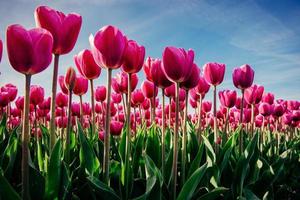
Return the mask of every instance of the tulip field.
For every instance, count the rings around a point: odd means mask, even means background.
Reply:
[[[233,69],[231,83],[235,90],[219,89],[224,80],[226,65],[222,63],[209,62],[200,67],[194,61],[196,54],[195,50],[169,46],[162,49],[161,58],[145,57],[147,49],[113,25],[104,26],[87,38],[90,48],[77,52],[73,59],[74,67],[65,68],[65,74],[59,74],[60,60],[75,47],[82,24],[82,16],[75,13],[66,14],[46,6],[40,6],[35,9],[33,18],[37,28],[29,29],[19,24],[12,24],[7,27],[5,41],[0,40],[0,59],[2,55],[2,49],[6,49],[10,66],[0,66],[4,69],[11,67],[17,72],[24,75],[24,88],[17,88],[13,80],[9,83],[1,83],[0,88],[0,199],[156,199],[197,199],[201,200],[226,199],[300,199],[300,100],[275,99],[276,95],[265,90],[264,85],[259,85],[254,82],[255,72],[249,63]],[[53,71],[52,84],[47,88],[31,83],[31,78],[48,68]],[[98,85],[98,80],[106,77],[106,85]],[[138,74],[143,74],[144,80],[139,80]],[[83,101],[83,97],[90,101]]]

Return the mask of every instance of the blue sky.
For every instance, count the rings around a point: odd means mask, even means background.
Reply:
[[[83,25],[76,45],[72,52],[67,55],[61,56],[59,73],[64,74],[68,66],[74,66],[73,56],[84,48],[89,48],[88,38],[89,34],[94,33],[104,25],[112,24],[118,27],[130,38],[145,46],[147,56],[160,57],[165,46],[169,45],[194,49],[196,53],[195,61],[201,68],[205,62],[221,62],[226,64],[226,74],[220,89],[229,88],[234,90],[231,74],[234,67],[247,63],[255,69],[255,83],[264,85],[266,91],[275,93],[275,98],[295,99],[300,100],[300,1],[280,0],[268,0],[252,1],[230,0],[226,1],[208,0],[204,1],[198,0],[154,0],[150,1],[134,0],[69,0],[61,1],[18,0],[0,1],[0,38],[4,41],[6,28],[9,24],[18,23],[28,28],[35,27],[33,12],[38,5],[47,5],[65,13],[76,12],[83,16]],[[0,68],[0,85],[11,82],[17,85],[20,89],[20,94],[23,94],[24,77],[10,68],[5,49]],[[44,86],[46,90],[46,94],[50,96],[53,64],[47,70],[33,77],[32,83]],[[102,71],[101,78],[96,81],[96,85],[103,85],[106,81],[106,72]],[[140,82],[144,79],[143,73],[139,72]],[[207,98],[211,100],[211,91]],[[89,95],[84,99],[88,100]]]

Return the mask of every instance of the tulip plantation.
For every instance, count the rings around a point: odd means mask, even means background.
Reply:
[[[64,70],[66,74],[58,74],[61,58],[70,53],[76,43],[82,24],[82,17],[75,13],[65,14],[46,6],[39,6],[34,12],[35,28],[30,30],[16,23],[7,27],[5,44],[0,47],[6,49],[10,65],[16,72],[24,74],[24,88],[17,88],[13,82],[1,84],[0,102],[0,199],[179,199],[300,199],[300,102],[296,100],[275,99],[275,95],[264,90],[264,86],[254,83],[255,72],[248,63],[232,70],[232,83],[236,90],[220,90],[226,69],[226,64],[211,62],[199,67],[194,61],[195,51],[171,46],[163,48],[161,58],[145,57],[146,49],[116,27],[111,25],[102,27],[88,38],[90,49],[83,49],[74,56],[74,66]],[[52,85],[47,88],[31,84],[31,78],[49,67],[53,70]],[[98,85],[99,78],[106,76],[107,85]],[[143,74],[144,80],[138,80],[138,73]],[[213,94],[212,99],[205,97],[209,93]],[[90,100],[83,103],[83,97]],[[45,96],[46,91],[51,95]]]

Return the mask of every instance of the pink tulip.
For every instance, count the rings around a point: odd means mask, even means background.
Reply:
[[[264,90],[264,86],[254,85],[246,89],[245,90],[244,94],[245,100],[248,104],[257,104],[261,101]]]
[[[272,108],[270,104],[266,103],[261,103],[259,106],[259,113],[264,116],[268,116],[272,114]]]
[[[81,75],[87,79],[91,80],[99,77],[101,73],[101,69],[96,63],[94,59],[93,55],[91,51],[87,49],[84,49],[77,55],[74,56],[75,63],[78,70]]]
[[[6,35],[7,39],[7,51],[10,63],[15,70],[23,74],[28,75],[32,75],[41,72],[47,68],[51,62],[52,58],[51,52],[53,43],[53,39],[51,35],[47,30],[39,28],[35,28],[28,31],[20,25],[10,25],[7,29]]]
[[[24,97],[22,96],[20,96],[16,99],[15,104],[18,109],[23,111],[24,105]]]
[[[196,87],[195,86],[195,90],[198,95],[205,95],[209,90],[210,86],[207,81],[206,81],[204,77],[200,76],[199,82],[198,83]]]
[[[30,88],[30,103],[34,105],[35,106],[36,106],[41,103],[43,102],[44,98],[44,88],[43,88],[40,86],[36,85],[32,85]]]
[[[9,93],[7,92],[0,92],[0,107],[6,107],[9,103],[10,102],[9,97]]]
[[[113,103],[117,103],[115,104],[121,103],[122,99],[122,96],[120,94],[116,93],[112,93],[111,96]]]
[[[130,74],[139,72],[143,65],[144,60],[145,56],[145,50],[144,46],[139,46],[136,41],[130,40],[129,40],[123,56],[123,62],[122,67],[123,71]]]
[[[272,105],[274,102],[274,94],[270,93],[267,93],[263,94],[262,98],[262,102],[268,103],[268,104]]]
[[[105,101],[106,97],[106,87],[104,86],[98,86],[95,91],[95,98],[97,102],[101,102]]]
[[[154,88],[153,83],[147,80],[146,80],[144,81],[143,82],[141,86],[142,92],[145,97],[149,98],[149,99],[154,97],[155,96],[156,98],[158,91],[156,87],[154,92]]]
[[[199,82],[200,78],[200,70],[196,64],[194,63],[192,68],[190,69],[191,71],[191,73],[187,79],[188,80],[186,80],[179,85],[183,88],[183,89],[188,90],[193,88],[197,86]]]
[[[236,101],[237,95],[236,91],[232,90],[223,90],[225,91],[220,91],[219,94],[219,98],[222,106],[229,108],[232,108],[234,106]]]
[[[300,102],[295,100],[291,100],[287,101],[287,108],[290,110],[298,110],[300,106]]]
[[[65,84],[65,79],[64,81],[65,77],[62,75],[58,77],[58,79],[61,90],[64,94],[68,94],[68,89]]]
[[[281,117],[284,113],[285,109],[284,108],[281,104],[276,104],[274,107],[273,115],[277,117]]]
[[[245,64],[238,68],[235,68],[232,75],[234,86],[235,84],[235,87],[243,90],[248,88],[252,85],[254,77],[254,72],[252,68],[249,65]]]
[[[94,38],[92,34],[89,39],[91,47],[92,52],[96,63],[100,66],[105,68],[116,69],[120,67],[123,63],[123,58],[124,54],[127,44],[127,40],[125,36],[123,34],[118,28],[111,26],[106,26],[102,28],[95,34]]]
[[[212,107],[212,103],[209,101],[203,101],[202,104],[202,108],[205,113],[210,112]]]
[[[222,83],[224,78],[225,70],[225,64],[219,63],[206,63],[203,67],[203,71],[205,80],[210,84],[214,86],[216,86]]]
[[[141,89],[138,89],[132,93],[132,103],[138,105],[142,104],[144,102],[145,98],[143,94]]]
[[[70,66],[67,70],[66,75],[64,80],[65,84],[65,85],[68,89],[70,91],[71,89],[72,91],[75,85],[76,79],[76,74],[75,70],[71,67]]]
[[[117,89],[115,90],[119,90],[119,92],[127,94],[128,92],[128,77],[126,73],[125,72],[121,72],[116,75],[115,83],[113,84],[117,84]],[[138,82],[138,78],[137,74],[131,74],[131,91],[134,91],[136,87]]]
[[[88,80],[84,77],[80,75],[76,77],[75,84],[73,90],[74,94],[80,96],[81,96],[87,93],[88,89]]]
[[[194,52],[193,50],[189,50],[187,51],[182,48],[171,47],[167,47],[164,49],[163,56],[163,70],[165,74],[170,81],[179,83],[184,82],[188,78],[191,73],[191,69],[193,65],[194,57]]]
[[[18,91],[17,87],[14,85],[9,83],[9,84],[4,85],[6,86],[1,87],[1,92],[8,92],[9,96],[9,98],[10,102],[14,101],[17,95]]]
[[[112,120],[110,126],[110,131],[111,131],[110,133],[114,136],[119,136],[121,134],[123,126],[123,123],[121,122]]]
[[[175,84],[173,83],[172,85],[165,88],[165,95],[170,98],[174,98],[175,96]]]
[[[68,96],[60,92],[56,95],[56,105],[59,107],[66,107],[68,104]]]
[[[60,55],[69,53],[73,48],[77,40],[80,30],[82,22],[82,17],[75,13],[71,13],[67,15],[59,11],[57,11],[49,7],[45,6],[41,6],[36,9],[34,14],[35,16],[36,26],[44,28],[52,34],[54,40],[52,53],[55,54]]]

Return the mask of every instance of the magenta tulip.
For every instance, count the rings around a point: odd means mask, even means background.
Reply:
[[[95,91],[95,98],[97,102],[101,102],[105,101],[106,97],[106,87],[104,86],[98,86]]]
[[[80,75],[79,74],[76,78],[75,83],[73,90],[74,94],[80,96],[81,96],[87,93],[88,89],[88,80],[84,77]]]
[[[68,89],[65,84],[65,80],[64,82],[65,77],[62,75],[58,77],[58,80],[61,90],[64,94],[68,94]]]
[[[263,94],[262,98],[262,102],[268,103],[268,104],[272,105],[274,102],[274,94],[270,93],[267,93]]]
[[[246,64],[234,69],[232,76],[235,87],[239,89],[244,90],[248,88],[252,85],[254,77],[254,72],[252,68],[247,64]]]
[[[74,56],[74,60],[77,68],[80,74],[84,77],[89,80],[95,79],[99,77],[101,73],[101,69],[99,65],[97,65],[94,59],[93,55],[91,51],[87,49],[84,49],[76,55]]]
[[[186,90],[192,89],[193,88],[197,86],[199,82],[200,78],[200,70],[196,64],[194,63],[192,68],[189,70],[191,70],[191,74],[190,75],[185,81],[180,84],[181,88],[185,89]]]
[[[219,94],[219,98],[222,106],[229,108],[232,108],[235,104],[236,98],[237,100],[237,95],[236,91],[232,90],[223,90],[225,91],[220,91]]]
[[[36,85],[32,85],[30,88],[30,103],[34,105],[35,106],[36,106],[41,103],[43,102],[44,98],[44,88],[40,86]]]
[[[219,63],[206,63],[203,67],[203,72],[205,80],[210,84],[214,86],[216,86],[222,83],[224,78],[225,70],[225,64]]]
[[[194,52],[193,50],[189,50],[187,51],[182,48],[170,47],[166,47],[163,53],[163,70],[168,79],[173,82],[180,83],[185,81],[189,77],[191,73],[191,69],[193,65],[194,57]]]
[[[264,86],[254,85],[250,87],[246,89],[245,90],[245,95],[244,93],[245,97],[244,95],[245,101],[249,104],[257,104],[261,101],[264,90]]]
[[[70,52],[73,48],[77,40],[81,26],[82,22],[82,17],[75,13],[71,13],[67,15],[59,11],[57,11],[49,7],[45,6],[41,6],[36,9],[34,14],[35,16],[35,20],[38,27],[44,28],[49,31],[52,35],[54,40],[53,48],[52,52],[59,55],[66,54]]]
[[[23,74],[28,75],[32,75],[41,72],[47,68],[51,62],[52,58],[51,52],[52,48],[53,40],[51,34],[47,30],[39,28],[32,29],[28,31],[23,28],[22,26],[18,25],[10,25],[7,29],[7,50],[10,63],[15,70]]]
[[[135,73],[139,72],[143,65],[145,56],[145,50],[144,46],[139,46],[135,41],[131,40],[129,40],[123,56],[123,61],[122,68],[124,72],[129,73]]]
[[[10,84],[7,84],[2,87],[1,88],[1,92],[8,92],[9,96],[9,98],[10,102],[14,101],[17,96],[18,90],[16,86],[12,84],[8,83]]]
[[[149,98],[149,99],[154,97],[154,96],[156,97],[158,92],[157,87],[154,92],[154,90],[153,83],[147,80],[143,81],[143,82],[141,86],[142,92],[145,97]]]

